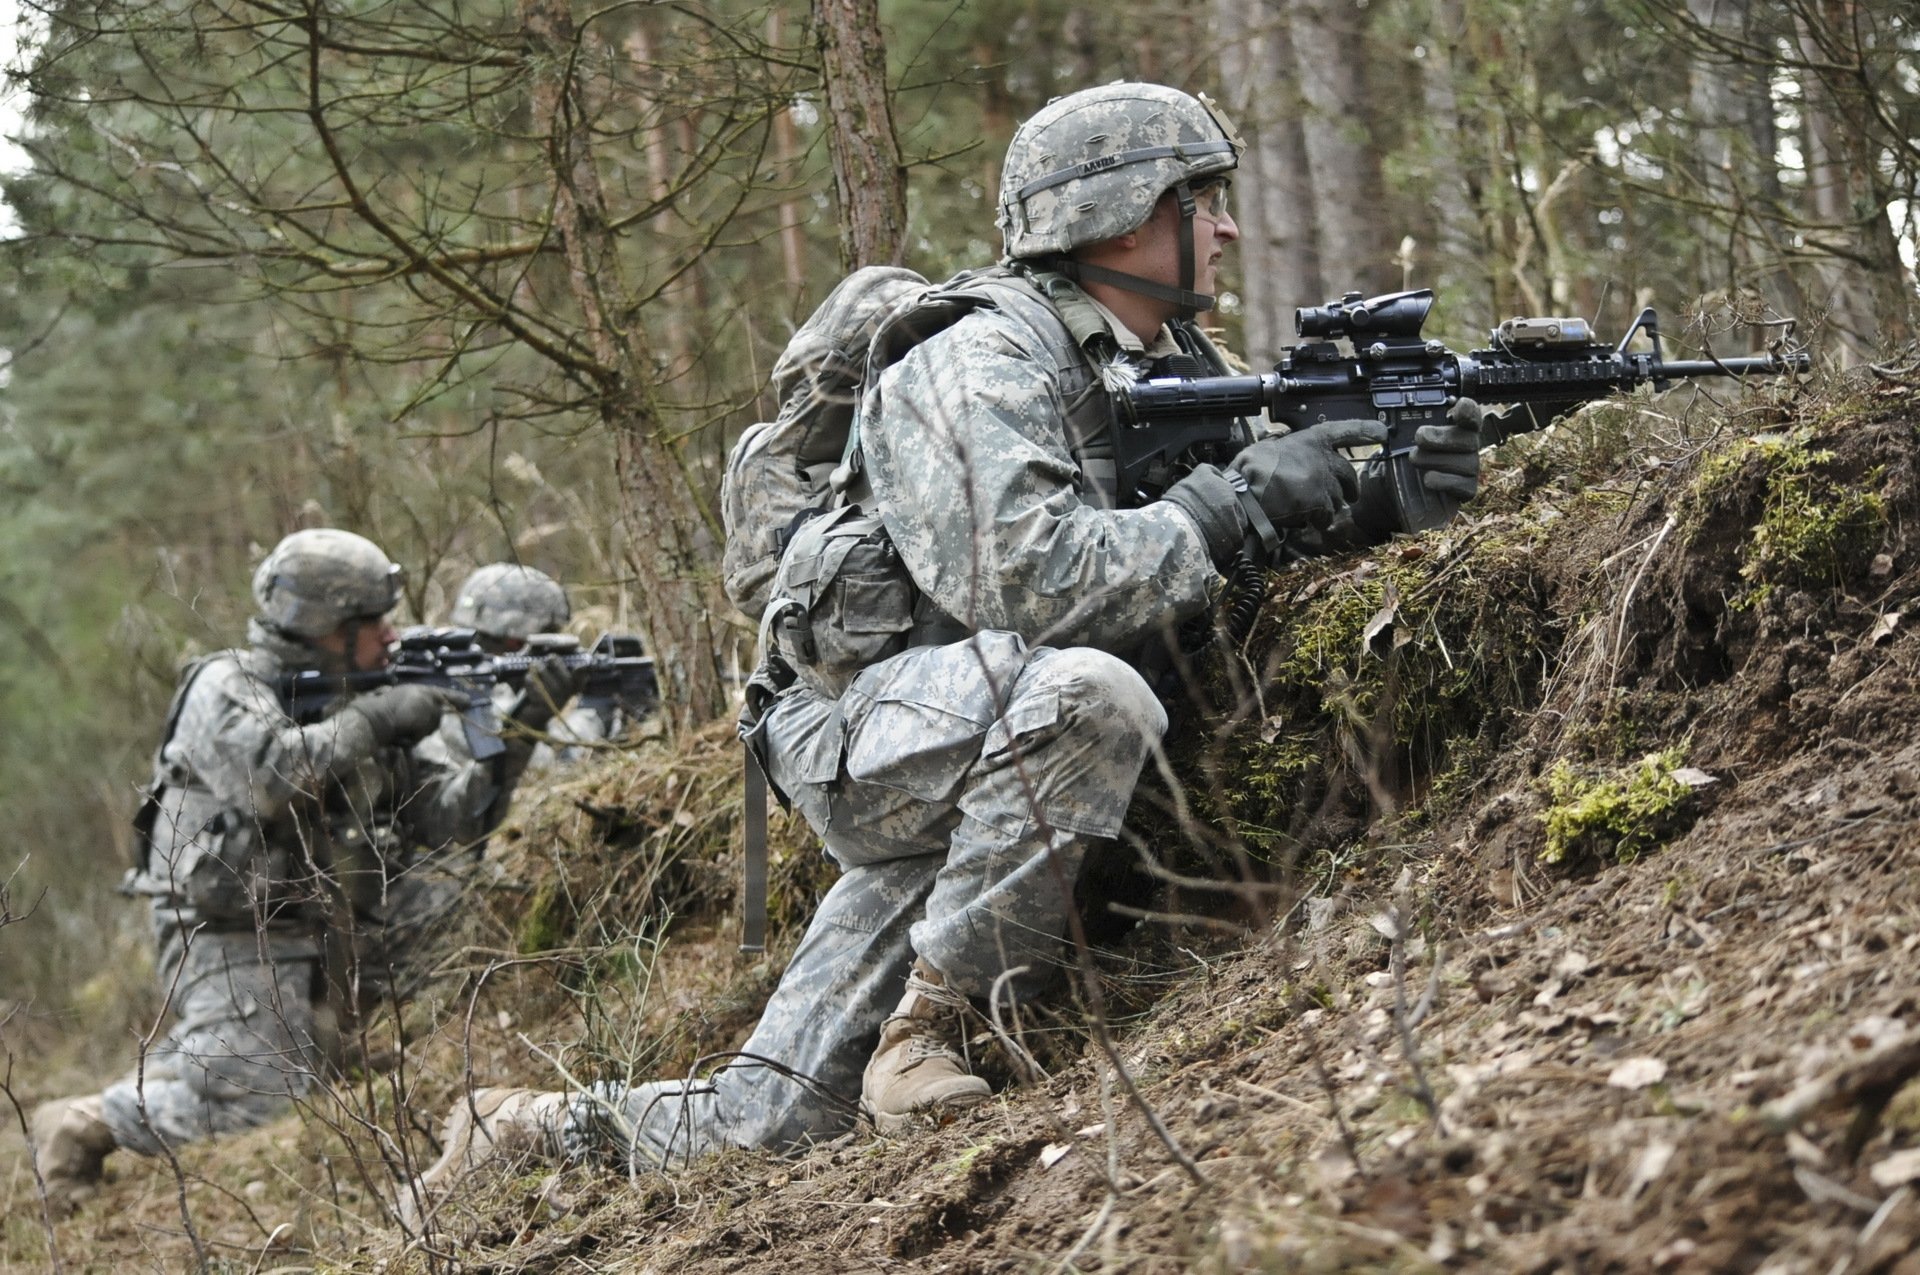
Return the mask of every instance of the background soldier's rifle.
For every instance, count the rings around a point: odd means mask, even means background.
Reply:
[[[497,683],[521,688],[535,663],[555,655],[571,669],[587,671],[580,694],[643,717],[659,700],[653,659],[644,655],[641,641],[636,635],[604,634],[591,650],[580,651],[578,640],[567,635],[535,635],[523,651],[495,655],[483,649],[472,629],[421,626],[404,630],[386,668],[337,674],[309,670],[286,675],[282,684],[282,703],[297,723],[319,721],[341,695],[364,692],[381,686],[407,683],[443,687],[464,696],[463,726],[471,755],[482,760],[498,755],[504,749],[492,690]]]
[[[1516,318],[1505,321],[1491,333],[1491,348],[1459,354],[1420,333],[1434,300],[1430,288],[1364,298],[1356,291],[1324,306],[1295,310],[1296,331],[1307,341],[1289,348],[1271,373],[1241,376],[1169,376],[1141,380],[1120,397],[1115,434],[1122,493],[1133,493],[1180,458],[1227,459],[1210,455],[1240,437],[1239,419],[1261,415],[1295,428],[1341,419],[1374,418],[1390,427],[1386,446],[1363,464],[1363,482],[1387,482],[1400,526],[1416,531],[1441,526],[1458,504],[1426,489],[1410,460],[1418,427],[1444,424],[1448,401],[1461,395],[1486,406],[1517,406],[1503,418],[1489,418],[1482,437],[1489,446],[1514,433],[1540,428],[1581,404],[1645,384],[1661,390],[1677,379],[1787,375],[1810,370],[1809,355],[1778,346],[1765,356],[1669,361],[1663,355],[1657,313],[1645,308],[1616,347],[1597,342],[1582,318]],[[1629,351],[1628,346],[1638,334],[1646,335],[1651,351]]]
[[[645,655],[642,639],[634,634],[605,633],[587,651],[581,651],[578,639],[566,634],[541,634],[530,637],[524,654],[496,657],[502,664],[501,680],[519,687],[532,664],[551,654],[561,655],[569,667],[586,672],[575,702],[600,716],[603,722],[612,723],[617,712],[633,722],[649,716],[658,708],[659,694],[656,668],[652,657]]]

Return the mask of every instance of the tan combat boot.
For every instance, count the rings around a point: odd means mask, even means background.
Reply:
[[[45,1188],[49,1208],[55,1217],[66,1217],[92,1195],[102,1175],[103,1160],[118,1145],[104,1120],[102,1096],[96,1094],[45,1102],[34,1111],[30,1123],[34,1163]]]
[[[550,1158],[560,1153],[560,1133],[568,1113],[568,1094],[518,1088],[482,1088],[455,1103],[442,1132],[443,1152],[440,1158],[400,1192],[396,1205],[402,1224],[410,1230],[419,1230],[424,1220],[460,1177],[484,1163],[514,1154]]]
[[[907,1132],[916,1117],[982,1103],[992,1096],[989,1084],[970,1073],[955,1045],[963,1039],[966,997],[947,987],[943,975],[925,963],[917,961],[908,979],[908,991],[892,1015],[883,1024],[878,1046],[864,1071],[861,1107],[882,1134]]]

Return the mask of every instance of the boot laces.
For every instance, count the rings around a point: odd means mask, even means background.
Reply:
[[[924,977],[917,967],[907,977],[908,992],[919,996],[926,1011],[904,1017],[912,1025],[907,1041],[903,1070],[934,1060],[947,1060],[964,1072],[972,1070],[964,1052],[966,1015],[973,1011],[968,997],[943,983]]]
[[[933,981],[924,977],[916,966],[908,975],[907,988],[909,992],[918,993],[931,1005],[939,1009],[961,1014],[971,1007],[970,1002],[965,995],[946,985],[944,981]]]
[[[968,1070],[965,1059],[943,1036],[930,1029],[914,1032],[907,1040],[907,1058],[903,1070],[927,1061],[938,1059],[949,1061],[963,1070]]]

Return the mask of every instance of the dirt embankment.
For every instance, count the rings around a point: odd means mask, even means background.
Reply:
[[[732,821],[724,740],[561,790],[525,819],[454,990],[419,1012],[401,1078],[370,1080],[332,1112],[188,1152],[186,1199],[205,1251],[235,1269],[572,1271],[1161,1270],[1920,1271],[1920,1091],[1902,1087],[1920,1064],[1920,884],[1907,859],[1919,849],[1920,395],[1884,386],[1689,417],[1617,407],[1517,446],[1481,513],[1439,535],[1283,576],[1246,651],[1212,666],[1135,834],[1183,876],[1225,875],[1232,891],[1179,883],[1146,897],[1126,871],[1110,874],[1123,904],[1158,913],[1098,957],[1116,1057],[1097,1048],[1079,1009],[1037,1016],[1028,1038],[1050,1074],[922,1138],[886,1143],[859,1131],[796,1161],[739,1153],[636,1182],[606,1168],[516,1166],[480,1176],[427,1241],[400,1239],[376,1202],[401,1151],[429,1155],[433,1116],[467,1076],[552,1085],[553,1060],[594,1075],[637,1053],[662,1070],[735,1042],[778,966],[741,967],[723,925]],[[69,1266],[192,1261],[173,1178],[145,1164],[118,1164],[102,1199],[55,1233]],[[17,1269],[47,1252],[17,1168],[10,1177],[5,1253]],[[783,828],[788,933],[817,886],[798,829]],[[665,898],[680,916],[666,931],[637,924]]]

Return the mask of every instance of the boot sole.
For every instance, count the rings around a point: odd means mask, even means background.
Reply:
[[[989,1093],[959,1095],[939,1100],[909,1112],[895,1114],[878,1112],[863,1100],[859,1107],[881,1135],[891,1136],[912,1132],[930,1122],[937,1124],[943,1114],[957,1115],[961,1111],[983,1104],[993,1096]]]

